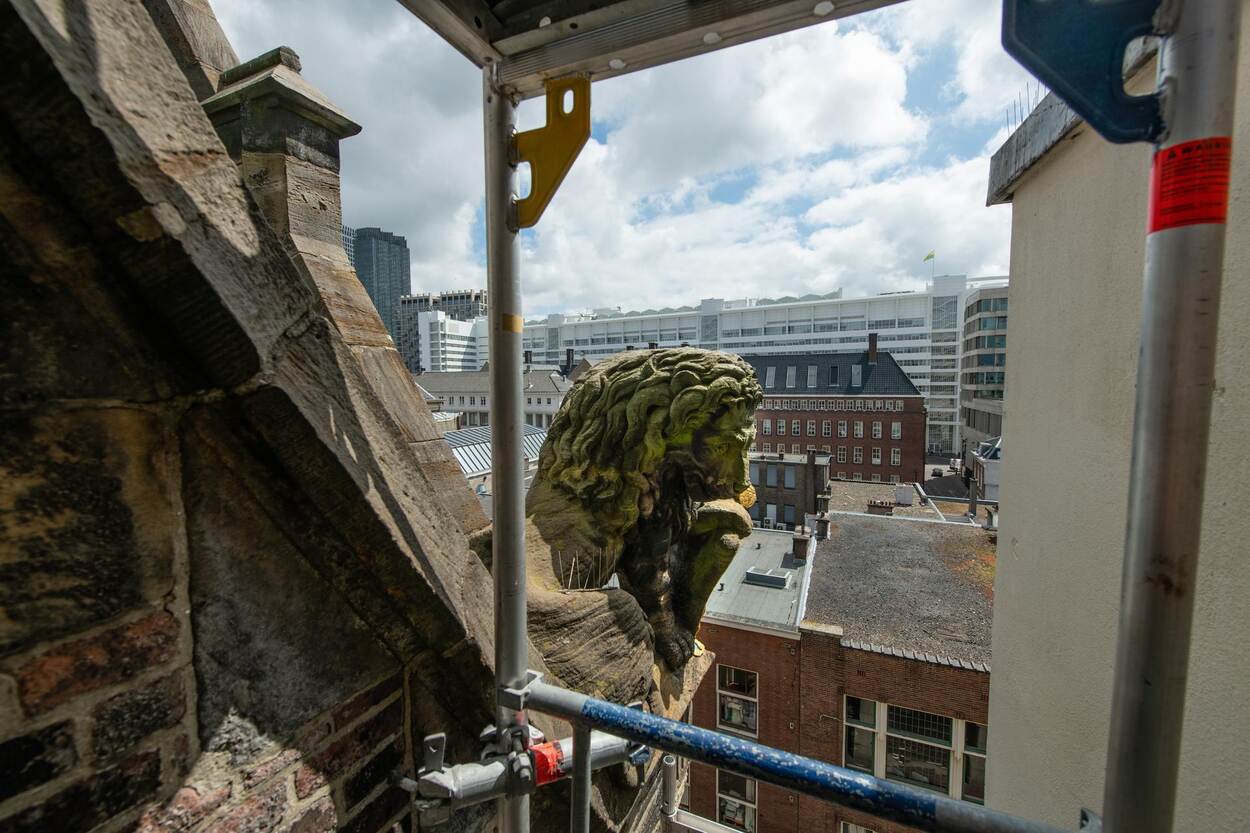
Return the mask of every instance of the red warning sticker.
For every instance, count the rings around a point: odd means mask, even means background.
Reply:
[[[1194,224],[1226,223],[1230,176],[1232,143],[1230,137],[1224,136],[1189,141],[1158,150],[1153,159],[1149,197],[1149,233]]]

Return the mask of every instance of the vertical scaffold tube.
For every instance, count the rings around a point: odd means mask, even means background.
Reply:
[[[1191,0],[1162,4],[1165,38],[1161,49],[1159,76],[1166,129],[1153,160],[1126,544],[1102,824],[1106,833],[1165,833],[1172,831],[1203,503],[1224,250],[1241,0]]]
[[[511,160],[511,148],[515,127],[515,104],[499,87],[494,64],[483,69],[483,83],[489,335],[490,418],[494,504],[492,555],[495,617],[495,662],[497,687],[523,687],[528,665],[522,440],[522,313],[520,285],[517,272],[517,236],[512,219],[516,172]],[[527,833],[529,828],[529,796],[521,795],[499,799],[499,833]],[[527,737],[526,713],[496,705],[496,724],[501,736]]]

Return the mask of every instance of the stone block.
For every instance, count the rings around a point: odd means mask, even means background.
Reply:
[[[176,527],[169,495],[178,488],[171,482],[174,463],[165,451],[165,418],[139,409],[110,408],[106,410],[35,414],[25,412],[0,415],[0,528],[4,528],[6,545],[0,556],[0,656],[81,630],[162,598],[172,586],[172,564]]]
[[[0,743],[0,801],[13,797],[49,781],[66,772],[73,767],[77,759],[74,745],[72,725],[70,721],[63,721],[23,736],[10,739]]]
[[[276,829],[282,820],[287,806],[286,783],[278,783],[269,789],[248,798],[226,811],[213,821],[209,828],[215,833],[267,833]]]
[[[165,803],[149,809],[142,814],[128,833],[186,833],[206,818],[230,798],[232,791],[231,784],[186,786],[180,789]]]
[[[113,767],[101,770],[69,786],[38,804],[16,814],[0,820],[0,833],[84,833],[150,798],[160,786],[160,760],[158,751],[149,751],[131,757]]]
[[[386,782],[389,775],[403,764],[403,754],[404,748],[402,738],[398,738],[371,759],[346,781],[343,792],[344,798],[344,806],[350,809],[365,799],[378,785]]]
[[[245,771],[243,785],[245,790],[249,790],[261,785],[276,774],[300,760],[302,754],[299,749],[284,749],[277,754],[254,767]]]
[[[180,672],[140,688],[121,693],[97,705],[93,712],[92,747],[98,761],[112,760],[127,752],[142,739],[158,731],[171,727],[181,721],[186,712],[186,692]]]
[[[81,694],[125,681],[142,671],[166,663],[177,655],[180,622],[167,612],[161,611],[93,636],[61,644],[28,660],[14,671],[24,712],[31,715],[43,713]]]
[[[334,833],[337,829],[337,816],[332,799],[326,797],[310,805],[283,833]]]

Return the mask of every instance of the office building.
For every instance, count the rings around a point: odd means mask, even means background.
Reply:
[[[992,285],[983,285],[969,292],[965,301],[962,345],[960,363],[960,399],[961,439],[966,453],[982,442],[1001,436],[1002,429],[1007,347],[1008,287],[1004,281]]]
[[[893,483],[923,481],[927,435],[924,397],[891,355],[877,348],[877,333],[869,333],[867,350],[854,352],[747,355],[743,356],[754,368],[764,392],[764,401],[756,412],[756,450],[765,453],[776,451],[794,454],[817,450],[831,457],[830,475],[840,479]]]
[[[486,316],[487,312],[487,292],[483,289],[463,289],[432,293],[420,293],[406,296],[403,300],[414,305],[418,311],[440,311],[446,313],[452,319],[464,321]]]
[[[354,268],[355,264],[355,229],[345,226],[341,226],[341,241],[349,262]]]
[[[950,455],[960,450],[958,398],[961,324],[966,295],[981,279],[968,279],[964,276],[935,276],[923,290],[847,299],[838,290],[829,294],[771,299],[706,299],[697,306],[628,312],[605,308],[584,314],[553,314],[525,325],[524,346],[539,361],[555,365],[566,362],[566,349],[574,350],[574,360],[600,358],[631,347],[691,345],[749,355],[866,350],[869,332],[877,332],[881,349],[890,353],[926,399],[928,418],[925,446],[933,451]]]
[[[376,227],[356,228],[353,245],[354,263],[358,277],[372,300],[387,330],[397,342],[399,303],[400,296],[410,293],[410,261],[409,252],[405,238],[382,230]]]

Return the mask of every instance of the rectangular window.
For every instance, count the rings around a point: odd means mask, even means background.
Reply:
[[[876,831],[866,827],[848,822],[845,821],[841,822],[839,833],[876,833]]]
[[[871,450],[871,465],[881,465],[882,461],[882,449],[878,447],[873,447]]]
[[[876,705],[874,701],[849,696],[845,696],[844,766],[870,773],[875,773]]]
[[[823,452],[827,454],[831,452],[831,446],[828,444],[822,444],[821,448],[822,448]]]
[[[898,421],[893,421],[891,424],[891,439],[897,440],[902,438],[902,423]]]
[[[795,386],[797,374],[797,368],[793,366],[788,366],[786,370],[786,388],[794,388]]]
[[[807,388],[810,390],[815,389],[817,385],[817,366],[809,365],[807,368]]]
[[[878,483],[882,482],[880,474],[874,473],[871,477],[871,482]]]
[[[791,422],[791,432],[793,436],[801,436],[801,420],[797,419],[793,419]]]
[[[832,436],[832,424],[831,420],[823,420],[822,425],[822,436],[827,438]]]
[[[771,389],[775,387],[775,376],[776,368],[771,366],[766,368],[766,375],[765,388]]]
[[[749,465],[749,480],[754,485],[759,485],[759,464],[755,462],[751,462]]]
[[[953,720],[947,717],[905,708],[890,706],[887,710],[886,764],[885,777],[949,794],[950,782],[951,749],[953,734]]]
[[[847,449],[843,446],[839,446],[837,449],[837,463],[845,463],[847,460]]]
[[[864,438],[864,425],[863,421],[856,420],[854,424],[854,438]]]
[[[846,478],[846,474],[844,471],[841,471],[837,472],[837,479],[841,480],[845,480]]]
[[[766,471],[766,485],[772,487],[776,487],[778,482],[777,464],[768,464]]]
[[[762,446],[763,453],[770,453],[772,450],[772,446],[770,442],[764,442]]]
[[[777,427],[776,434],[784,436],[787,432],[787,420],[783,418],[777,420]]]
[[[856,388],[862,387],[862,365],[856,364],[852,366],[851,381],[851,387]]]
[[[717,770],[717,822],[750,833],[756,833],[756,781],[733,773]]]
[[[862,472],[854,472],[853,477],[853,481],[863,481],[863,476]]]
[[[790,504],[784,504],[784,522],[791,527],[795,526],[796,520],[795,506]]]
[[[863,464],[863,447],[853,447],[853,462],[859,464]]]
[[[772,435],[772,421],[769,417],[761,420],[761,433],[766,436]]]
[[[842,438],[846,438],[848,435],[848,422],[844,420],[840,420],[838,423],[838,437]]]
[[[812,437],[816,436],[816,420],[807,420],[807,436]]]
[[[755,672],[747,671],[724,665],[718,665],[718,727],[754,736],[757,732],[757,689],[758,677]]]
[[[890,477],[890,484],[899,484],[901,481],[900,476],[896,474],[892,474]]]
[[[981,724],[966,721],[965,728],[963,781],[961,787],[961,796],[964,800],[979,804],[984,804],[987,727]]]
[[[901,449],[895,448],[891,448],[890,463],[893,466],[897,466],[901,465]]]
[[[793,465],[788,465],[784,467],[784,484],[785,488],[790,489],[796,488],[796,471],[797,467]]]
[[[881,421],[874,421],[872,424],[872,439],[881,439],[883,436],[883,426]]]

